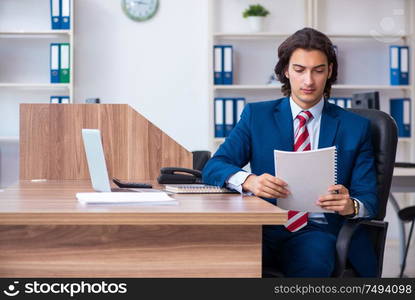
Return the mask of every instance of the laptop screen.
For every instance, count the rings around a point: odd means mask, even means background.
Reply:
[[[92,184],[95,191],[104,192],[111,192],[111,189],[105,159],[103,148],[102,144],[100,131],[97,129],[82,129],[82,134],[84,146],[85,151],[88,165],[89,172]]]

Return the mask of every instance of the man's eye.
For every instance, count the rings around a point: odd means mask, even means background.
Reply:
[[[314,70],[318,73],[322,73],[325,71],[321,69],[316,69],[318,70]]]
[[[301,73],[299,72],[303,72],[303,69],[295,69],[294,68],[295,72]]]

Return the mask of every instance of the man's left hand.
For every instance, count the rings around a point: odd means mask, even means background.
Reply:
[[[333,211],[337,212],[341,215],[348,215],[354,213],[353,201],[350,197],[348,189],[342,185],[333,185],[328,188],[329,194],[320,197],[316,203],[316,204],[324,209]]]

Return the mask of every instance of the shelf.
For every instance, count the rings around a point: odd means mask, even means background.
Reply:
[[[0,142],[5,143],[14,142],[18,142],[19,140],[19,136],[0,136]]]
[[[340,84],[331,86],[333,89],[342,90],[400,90],[411,90],[411,86],[407,85],[398,86],[380,85],[347,85]],[[215,85],[214,88],[216,90],[273,90],[281,88],[281,84],[274,84],[272,85]]]
[[[237,39],[266,39],[281,38],[285,38],[289,36],[290,34],[275,33],[269,32],[248,33],[221,33],[219,32],[212,35],[216,38]]]
[[[45,31],[0,31],[0,38],[37,38],[39,37],[44,38],[62,36],[69,36],[73,33],[72,32],[71,30],[49,30]]]
[[[55,84],[47,83],[0,83],[0,88],[16,88],[43,89],[61,89],[65,88],[69,89],[71,84],[67,83],[59,83]]]
[[[280,84],[275,84],[271,85],[215,85],[214,88],[216,90],[271,90],[280,89],[282,85]]]
[[[401,39],[405,39],[411,36],[404,34],[399,35],[401,34],[384,35],[376,33],[372,34],[343,34],[329,33],[326,35],[330,38],[377,38],[394,39],[398,38]]]
[[[281,38],[285,38],[291,35],[287,33],[263,32],[253,33],[241,33],[231,32],[227,33],[223,32],[217,32],[213,34],[213,38],[232,39],[266,39]],[[377,38],[388,39],[397,39],[395,38],[404,39],[411,37],[405,34],[399,35],[391,35],[369,34],[339,34],[333,33],[331,34],[327,34],[329,38],[374,38],[379,39]]]
[[[340,84],[336,84],[331,87],[334,89],[350,89],[355,90],[359,89],[378,90],[411,90],[411,86],[409,85],[400,85],[396,86],[386,85],[354,85]]]
[[[398,142],[410,143],[411,142],[411,138],[407,137],[400,137],[402,138],[398,138]],[[214,138],[214,142],[217,144],[223,143],[225,140],[225,138]]]

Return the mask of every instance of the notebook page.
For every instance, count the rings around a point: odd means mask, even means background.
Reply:
[[[288,185],[287,189],[291,192],[286,199],[278,199],[277,205],[284,209],[311,212],[334,212],[325,210],[315,204],[320,196],[328,194],[327,190],[329,186],[336,184],[337,171],[336,152],[336,146],[324,148],[309,151],[297,152],[291,152],[274,150],[275,175],[285,181]]]

